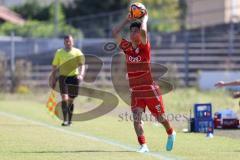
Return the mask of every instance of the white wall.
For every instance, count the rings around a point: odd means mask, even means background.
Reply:
[[[239,17],[238,20],[234,20],[236,21],[240,21],[240,0],[187,0],[188,7],[187,22],[189,27],[193,28],[201,26],[206,26],[220,24],[224,23],[228,23],[232,20],[232,15],[235,15],[235,17]]]

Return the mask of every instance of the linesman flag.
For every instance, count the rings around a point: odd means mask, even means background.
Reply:
[[[54,117],[58,114],[56,108],[57,104],[56,97],[56,92],[53,90],[52,89],[48,99],[46,107],[47,107],[47,109],[51,116],[55,116]]]

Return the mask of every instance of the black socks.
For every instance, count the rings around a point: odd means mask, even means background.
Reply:
[[[69,122],[70,124],[72,120],[72,118],[74,108],[74,104],[70,104],[68,108],[68,116],[69,120],[68,118]]]
[[[63,120],[64,122],[67,121],[68,108],[67,103],[66,101],[62,101],[62,108],[63,116]]]

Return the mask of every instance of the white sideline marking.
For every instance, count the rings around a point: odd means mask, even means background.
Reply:
[[[97,137],[90,135],[85,134],[83,133],[75,132],[64,129],[61,127],[54,126],[49,124],[37,121],[13,114],[12,113],[0,112],[0,115],[13,118],[19,120],[23,121],[27,121],[33,124],[39,125],[44,127],[59,131],[63,133],[68,134],[73,136],[85,138],[93,141],[97,141],[100,142],[114,146],[116,146],[129,151],[136,151],[136,148],[131,147],[125,144],[121,144],[121,143],[109,140],[103,138]],[[180,160],[179,158],[175,157],[170,157],[162,155],[158,153],[154,153],[148,152],[150,153],[140,153],[140,154],[148,156],[153,156],[151,157],[159,158],[163,160]]]

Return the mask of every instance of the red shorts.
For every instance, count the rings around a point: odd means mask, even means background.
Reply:
[[[151,89],[146,90],[146,87],[144,92],[144,88],[140,88],[143,90],[135,90],[132,92],[131,99],[131,109],[133,110],[136,108],[143,108],[145,112],[146,106],[147,106],[149,110],[152,114],[154,116],[161,115],[165,113],[165,108],[163,103],[162,96],[160,93],[159,87],[154,85],[151,88]]]

